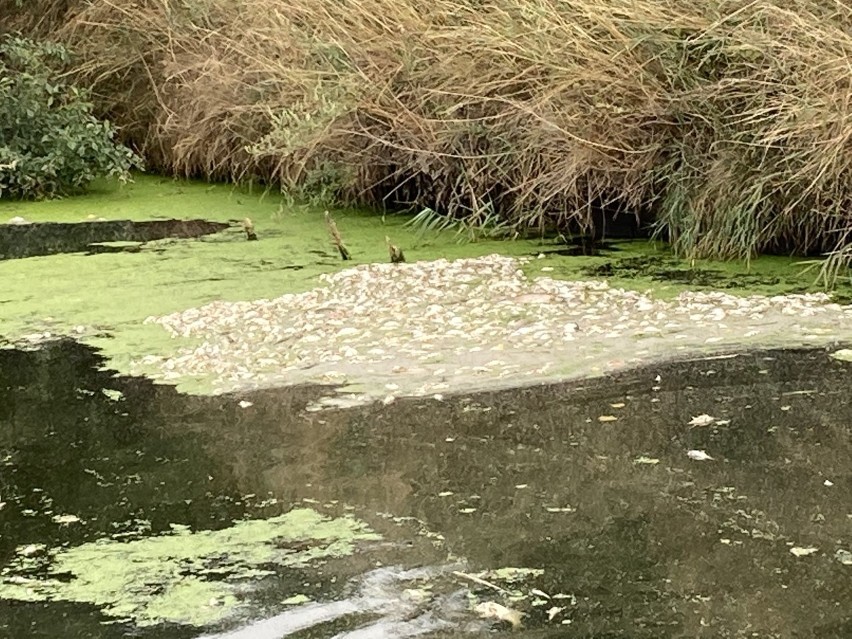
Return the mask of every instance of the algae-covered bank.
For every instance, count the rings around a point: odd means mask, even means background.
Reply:
[[[49,255],[0,260],[0,338],[10,343],[36,343],[58,335],[70,335],[101,348],[117,371],[146,373],[198,392],[302,382],[343,383],[370,396],[459,391],[466,382],[478,387],[560,379],[577,374],[598,373],[647,360],[752,345],[834,344],[852,339],[849,312],[837,303],[852,298],[852,289],[842,281],[833,300],[821,296],[783,297],[817,292],[815,272],[789,258],[763,257],[750,263],[686,263],[673,259],[664,247],[645,241],[611,242],[590,256],[557,239],[460,242],[453,231],[423,233],[406,224],[408,217],[347,210],[331,212],[353,259],[341,262],[319,208],[294,205],[277,196],[224,186],[138,175],[135,184],[99,183],[89,195],[48,202],[0,202],[0,218],[8,228],[47,223],[93,226],[101,232],[117,220],[152,222],[199,220],[228,227],[194,237],[100,241],[65,253],[57,244]],[[388,265],[387,239],[404,250],[408,264]],[[241,222],[250,217],[259,241],[248,241]],[[727,293],[722,297],[701,293],[717,289]]]

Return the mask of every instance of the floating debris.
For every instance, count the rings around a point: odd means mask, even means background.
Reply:
[[[658,459],[645,456],[640,456],[634,460],[633,464],[656,465],[661,461]]]
[[[250,218],[246,217],[242,222],[242,227],[246,235],[246,239],[249,241],[257,241],[258,239],[253,222]]]
[[[494,602],[483,602],[477,605],[474,609],[481,617],[486,618],[494,619],[505,622],[510,623],[513,628],[519,628],[522,623],[523,613],[517,610],[509,608],[501,604]]]
[[[405,258],[403,253],[401,249],[397,246],[392,244],[390,239],[387,235],[385,238],[389,253],[391,263],[397,264],[405,262]]]
[[[43,544],[30,544],[16,549],[17,554],[25,557],[29,557],[45,550],[46,546]]]
[[[474,582],[479,585],[487,587],[504,593],[508,593],[508,591],[500,586],[489,581],[480,576],[453,570],[452,575]]]
[[[852,325],[852,306],[831,305],[829,295],[819,294],[740,298],[722,293],[684,292],[673,300],[659,300],[637,292],[614,288],[602,281],[562,281],[544,277],[528,278],[522,268],[526,261],[498,255],[468,259],[366,264],[319,276],[320,285],[311,290],[254,301],[218,302],[145,321],[162,325],[174,336],[197,338],[174,356],[134,363],[130,370],[171,380],[204,378],[219,392],[313,381],[333,372],[348,374],[350,382],[378,382],[368,401],[380,401],[387,393],[380,390],[390,372],[397,373],[395,396],[435,396],[496,380],[526,379],[528,375],[555,381],[560,362],[571,362],[575,374],[603,359],[611,370],[659,357],[659,349],[639,349],[635,358],[623,359],[625,345],[648,339],[679,340],[678,348],[702,348],[708,331],[725,332],[740,338],[757,325],[766,344],[791,339],[825,326]],[[329,231],[344,260],[350,257],[329,215]],[[712,318],[719,307],[726,311],[724,328]],[[698,424],[713,424],[709,416],[698,415]],[[654,376],[660,391],[661,375]],[[488,356],[500,352],[500,361]],[[614,410],[625,401],[614,401]]]
[[[124,395],[121,391],[114,389],[109,389],[105,388],[101,390],[102,394],[108,398],[113,401],[121,401],[125,399]]]
[[[687,451],[687,456],[691,459],[697,461],[711,461],[715,459],[702,450],[693,450],[695,449]]]
[[[832,353],[830,356],[838,360],[852,362],[852,349],[842,349]]]
[[[815,547],[790,547],[790,553],[797,557],[803,557],[812,555],[818,552],[820,550]]]
[[[576,509],[570,506],[563,507],[546,507],[545,510],[550,513],[572,513],[576,511]]]
[[[707,426],[715,422],[715,418],[707,414],[702,414],[691,418],[689,425],[694,427],[696,426],[700,427]]]

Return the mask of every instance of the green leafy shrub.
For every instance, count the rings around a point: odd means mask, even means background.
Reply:
[[[87,92],[64,82],[62,74],[70,59],[69,52],[61,45],[34,41],[13,35],[0,36],[0,197],[46,197],[57,196],[82,190],[96,177],[109,176],[127,179],[130,168],[142,165],[140,160],[131,150],[114,141],[115,130],[109,122],[99,120],[93,115]]]

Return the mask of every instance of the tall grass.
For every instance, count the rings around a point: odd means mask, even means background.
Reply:
[[[593,224],[592,203],[608,202],[653,213],[657,232],[685,256],[748,257],[765,250],[832,253],[836,275],[849,266],[852,219],[852,68],[852,4],[836,0],[262,0],[66,0],[64,12],[55,13],[56,2],[32,0],[28,18],[53,5],[49,20],[24,25],[53,31],[80,53],[77,76],[96,90],[101,105],[156,167],[189,175],[253,179],[366,204],[412,205],[467,219],[494,213],[518,231],[571,222],[585,228]]]

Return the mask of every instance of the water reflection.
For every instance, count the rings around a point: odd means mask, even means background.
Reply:
[[[0,351],[0,503],[0,566],[13,562],[23,543],[73,547],[117,534],[137,539],[166,532],[175,522],[199,530],[224,528],[240,518],[270,517],[308,503],[332,517],[351,513],[384,536],[345,560],[279,570],[256,581],[247,618],[206,632],[236,638],[240,628],[263,619],[277,636],[312,637],[352,636],[463,636],[482,631],[465,593],[506,603],[505,593],[456,577],[442,566],[452,565],[470,573],[511,566],[542,569],[518,588],[541,593],[513,603],[527,614],[520,632],[496,623],[502,633],[540,637],[852,637],[852,567],[837,559],[852,546],[852,403],[849,398],[850,365],[816,352],[772,352],[659,366],[599,381],[430,400],[399,400],[392,405],[311,413],[304,409],[324,392],[315,387],[215,398],[187,397],[140,379],[115,379],[94,369],[98,358],[83,346],[63,342],[37,352]],[[108,624],[95,607],[78,603],[0,601],[0,632],[12,637],[196,637],[203,631],[178,624],[141,629],[131,624]],[[422,600],[404,599],[418,596],[407,571],[419,566],[437,567]],[[288,609],[280,601],[294,592],[304,593],[311,603]],[[716,461],[692,462],[685,453],[704,449]],[[79,524],[59,524],[56,517],[70,513],[82,520]],[[714,418],[703,427],[688,424],[702,413]],[[790,549],[813,549],[812,555],[795,556]],[[377,564],[397,568],[373,573]],[[299,616],[312,622],[292,625]]]

